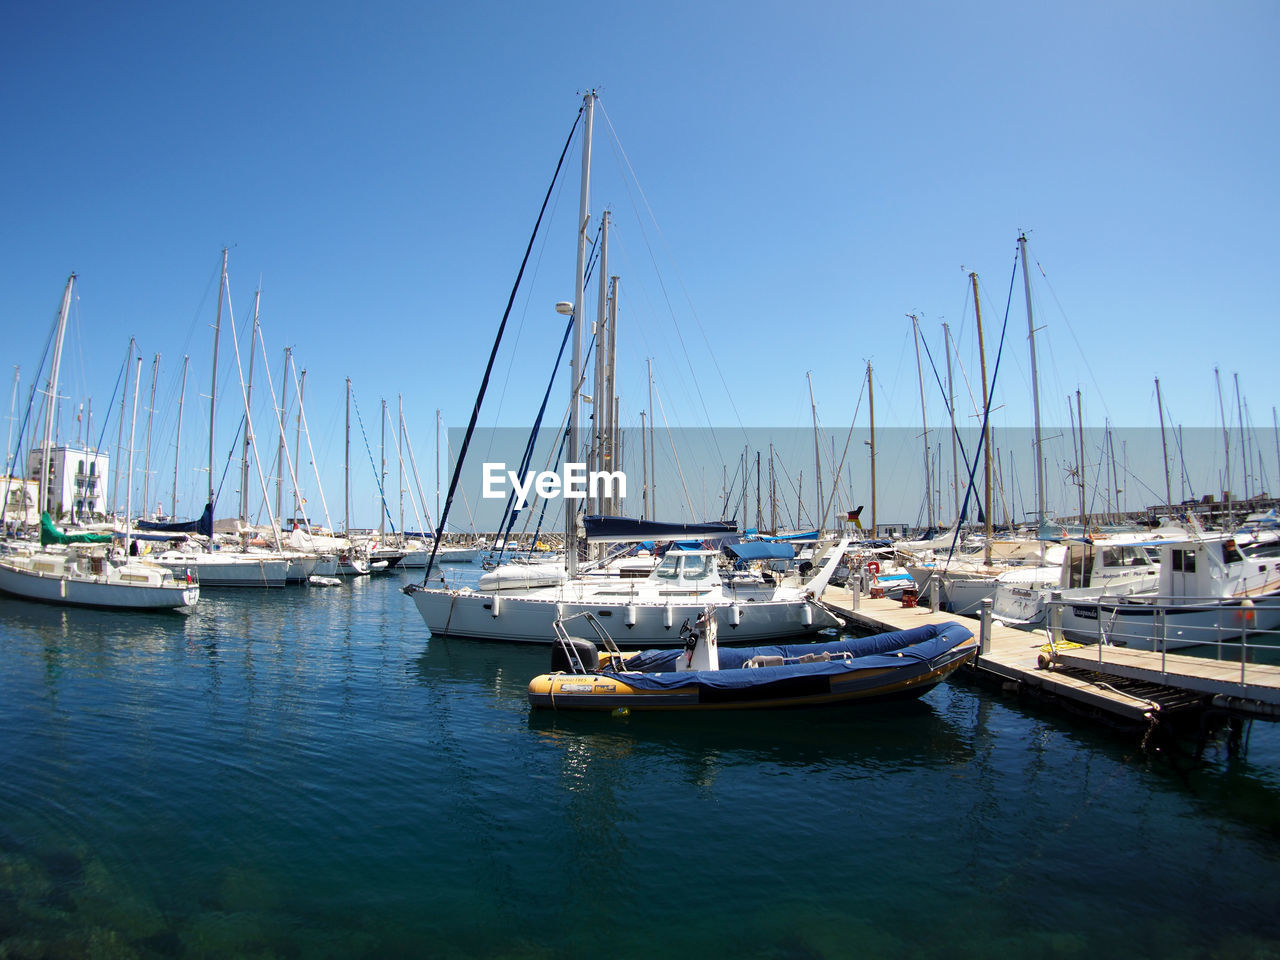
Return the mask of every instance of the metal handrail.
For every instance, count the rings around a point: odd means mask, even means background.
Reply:
[[[1104,664],[1104,647],[1133,645],[1133,649],[1149,649],[1160,654],[1160,673],[1169,674],[1168,654],[1195,648],[1197,656],[1212,651],[1212,660],[1240,662],[1240,685],[1248,684],[1248,664],[1263,662],[1261,652],[1270,651],[1274,662],[1280,663],[1280,629],[1257,628],[1258,609],[1273,610],[1280,604],[1280,598],[1235,598],[1225,604],[1222,597],[1167,597],[1145,595],[1140,597],[1103,597],[1074,600],[1061,598],[1049,599],[1046,604],[1050,650],[1054,653],[1065,638],[1062,625],[1063,611],[1069,606],[1094,608],[1097,614],[1093,636],[1099,665]],[[1138,631],[1126,630],[1120,614],[1122,609],[1136,610],[1151,607],[1150,630]],[[1212,623],[1170,623],[1170,615],[1180,612],[1215,613]],[[1103,617],[1103,606],[1113,607],[1110,617]],[[1259,638],[1272,637],[1272,642],[1259,642]],[[1171,627],[1178,635],[1170,636]]]

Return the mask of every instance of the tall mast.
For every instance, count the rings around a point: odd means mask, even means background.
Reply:
[[[927,416],[922,366],[919,343],[919,326],[917,317],[913,315],[908,315],[912,322],[919,379],[923,433],[925,492],[925,496],[927,508],[928,526],[932,528],[935,522],[933,506]]]
[[[294,506],[293,515],[295,519],[301,514],[309,521],[308,511],[300,509],[303,505],[300,488],[300,480],[301,470],[298,466],[300,453],[300,439],[302,430],[303,412],[303,398],[304,394],[306,370],[304,368],[299,379],[295,381],[298,401],[298,412],[296,422],[294,463],[296,472],[294,487]],[[310,532],[310,525],[308,521],[307,528]]]
[[[1224,444],[1224,460],[1225,472],[1223,497],[1226,509],[1227,519],[1230,523],[1231,481],[1230,455],[1229,448],[1230,442],[1222,396],[1219,368],[1215,366],[1214,375],[1218,398]]]
[[[72,273],[67,281],[59,312],[50,375],[47,386],[44,432],[39,475],[38,512],[42,513],[49,509],[49,486],[53,460],[52,439],[63,342],[76,273]]]
[[[868,360],[867,367],[867,375],[870,427],[870,458],[872,539],[876,539],[878,535],[877,518],[876,459],[875,442],[874,397],[872,364]]]
[[[1249,463],[1248,451],[1245,436],[1245,426],[1240,394],[1238,373],[1233,373],[1233,379],[1237,404],[1240,435],[1240,449],[1243,467],[1242,482],[1245,501],[1249,499],[1251,494]]]
[[[178,408],[177,428],[175,442],[175,448],[173,490],[171,498],[170,518],[176,518],[177,514],[176,502],[179,464],[181,447],[181,435],[185,392],[189,363],[189,355],[184,355],[183,370]]]
[[[1042,456],[1042,447],[1037,365],[1035,343],[1035,332],[1030,284],[1030,277],[1027,265],[1026,242],[1025,234],[1021,234],[1018,239],[1024,277],[1024,286],[1028,323],[1034,418],[1034,444],[1037,499],[1036,505],[1037,525],[1037,536],[1045,515],[1045,486]]]
[[[1167,442],[1159,377],[1155,377],[1155,384],[1161,432],[1164,467],[1166,482],[1166,506],[1172,509],[1171,478],[1168,459]]]
[[[649,491],[649,506],[648,519],[653,520],[655,516],[656,504],[656,449],[654,444],[655,426],[656,419],[653,406],[653,387],[652,358],[648,357],[647,362],[648,379],[649,433],[649,470],[650,474]],[[642,444],[644,439],[642,435]]]
[[[642,463],[642,519],[649,519],[649,500],[648,477],[648,450],[645,438],[645,427],[646,411],[640,410],[640,428]]]
[[[818,521],[818,535],[822,535],[825,519],[825,515],[822,491],[822,479],[820,449],[816,408],[813,391],[811,372],[807,372],[806,375],[809,388],[814,435],[815,465],[815,486],[817,501],[815,510]]]
[[[608,336],[608,354],[609,360],[606,376],[608,403],[607,407],[606,454],[609,459],[604,469],[610,471],[619,471],[623,469],[622,457],[618,427],[619,411],[619,400],[616,394],[616,356],[618,301],[619,297],[619,277],[615,275],[610,278],[612,291],[609,301]],[[610,514],[621,514],[621,505],[610,498],[609,505]]]
[[[13,469],[12,440],[12,432],[15,420],[16,400],[18,395],[20,380],[20,366],[14,365],[14,381],[11,396],[11,404],[5,452],[6,456],[5,467],[5,478],[11,478]]]
[[[952,363],[952,353],[951,338],[948,324],[944,322],[943,326],[947,363],[947,375],[948,405],[950,413],[951,433],[951,448],[953,464],[952,482],[955,516],[958,524],[960,520],[960,506],[956,426]]]
[[[142,358],[139,353],[136,364],[133,410],[131,421],[126,484],[125,535],[125,549],[127,554],[131,545],[132,521],[132,475],[138,396]]]
[[[250,427],[250,413],[253,382],[254,358],[256,353],[256,345],[258,330],[260,291],[256,291],[254,311],[251,333],[248,379],[245,388],[245,425],[242,452],[241,506],[240,517],[242,525],[247,525],[249,512],[249,452],[256,439],[252,435]]]
[[[398,394],[399,439],[397,443],[399,468],[398,479],[399,493],[400,530],[403,535],[405,527],[404,502],[405,484],[403,451],[405,446],[405,426],[403,412],[403,399],[402,394]]]
[[[380,452],[380,472],[378,477],[380,492],[381,509],[379,519],[379,530],[380,540],[385,534],[385,523],[387,512],[385,497],[385,489],[386,481],[385,430],[387,415],[387,409],[385,397],[381,401],[381,429]]]
[[[228,250],[224,247],[223,251],[218,300],[216,309],[214,339],[212,359],[212,374],[210,398],[210,418],[208,472],[208,503],[212,504],[214,497],[214,476],[215,442],[214,434],[217,387],[217,369],[221,311],[227,283],[227,268]]]
[[[441,411],[437,407],[436,414],[436,510],[435,517],[440,518],[440,433]],[[438,535],[443,536],[443,530],[437,531]]]
[[[592,470],[605,470],[607,435],[610,402],[608,398],[607,378],[610,359],[608,352],[609,342],[607,333],[608,317],[608,238],[610,214],[606,209],[601,215],[600,239],[598,245],[599,254],[596,269],[598,273],[598,294],[597,317],[595,328],[595,366],[592,394],[592,440],[588,459]],[[602,487],[598,489],[594,501],[595,513],[602,514],[607,512]]]
[[[113,513],[117,512],[121,505],[118,498],[120,465],[125,460],[124,451],[123,426],[129,390],[128,375],[128,368],[132,363],[135,346],[135,339],[131,337],[128,346],[128,350],[123,370],[123,386],[118,424],[116,454],[113,463],[111,493]]]
[[[350,445],[350,405],[351,383],[350,378],[346,378],[346,407],[344,453],[344,535],[349,535],[350,492],[349,475]]]
[[[1087,527],[1088,520],[1087,513],[1085,479],[1085,447],[1081,391],[1077,388],[1076,395],[1076,416],[1079,426],[1079,450],[1078,461],[1080,465],[1081,476],[1080,489],[1080,513],[1082,527]]]
[[[582,374],[582,327],[584,310],[587,233],[590,219],[589,206],[589,195],[593,118],[595,95],[593,91],[584,96],[584,124],[574,301],[572,307],[573,325],[567,458],[571,461],[579,455],[580,405],[580,382]],[[578,560],[577,511],[568,498],[564,500],[567,573],[570,578],[576,577]]]
[[[289,378],[289,367],[292,347],[286,346],[284,350],[283,371],[278,418],[280,429],[277,451],[275,516],[282,529],[282,503],[286,446],[285,426],[287,413],[287,389]],[[291,466],[295,479],[298,471],[296,457]]]
[[[976,272],[971,272],[969,276],[973,289],[982,386],[983,406],[982,415],[983,432],[982,443],[984,458],[984,563],[989,565],[991,561],[992,515],[992,457],[989,418],[989,389],[986,370],[985,349]]]
[[[148,510],[149,498],[149,478],[150,474],[149,463],[150,457],[156,385],[158,373],[158,365],[162,354],[156,353],[153,360],[153,372],[151,384],[149,404],[147,414],[146,447],[144,455],[144,471],[142,511],[144,516]]]

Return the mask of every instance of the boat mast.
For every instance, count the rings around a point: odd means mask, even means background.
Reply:
[[[217,388],[217,369],[221,311],[227,283],[227,270],[228,250],[224,247],[222,254],[222,263],[218,299],[216,311],[212,365],[210,404],[209,454],[208,463],[208,503],[212,504],[214,499],[215,421],[215,412]]]
[[[162,354],[156,353],[153,360],[153,370],[147,419],[146,444],[144,460],[143,504],[142,508],[143,516],[147,512],[149,501],[149,462],[150,458],[156,385],[158,373],[158,365]]]
[[[1080,483],[1080,511],[1082,528],[1088,526],[1086,499],[1085,454],[1085,446],[1081,391],[1077,388],[1076,395],[1076,418],[1079,425],[1079,454],[1078,459],[1081,474]]]
[[[398,394],[399,440],[397,445],[399,469],[398,475],[399,493],[400,528],[402,536],[405,528],[404,502],[405,482],[403,450],[405,446],[406,433],[403,412],[403,399],[402,394]]]
[[[178,406],[177,428],[175,442],[175,449],[173,490],[171,498],[170,518],[176,518],[177,514],[176,505],[176,493],[178,482],[179,463],[181,446],[181,434],[186,383],[189,365],[189,355],[184,355],[183,371]]]
[[[1037,527],[1037,537],[1044,520],[1045,486],[1042,456],[1042,445],[1038,381],[1038,371],[1035,346],[1035,332],[1030,285],[1030,276],[1027,267],[1026,238],[1024,232],[1018,239],[1024,277],[1024,286],[1028,323],[1034,421],[1034,444],[1037,499],[1036,505]]]
[[[580,382],[582,374],[582,327],[584,310],[587,233],[590,219],[589,203],[590,170],[595,94],[593,90],[584,96],[584,126],[574,299],[572,308],[573,344],[571,364],[567,459],[571,460],[579,455],[580,405]],[[577,511],[566,498],[564,502],[567,573],[571,579],[577,575],[578,556]]]
[[[1155,384],[1161,432],[1163,457],[1166,480],[1166,507],[1172,509],[1171,480],[1168,457],[1167,442],[1159,377],[1155,377]]]
[[[298,400],[298,413],[296,418],[294,463],[295,467],[294,502],[293,516],[295,521],[300,512],[309,521],[306,511],[301,510],[303,500],[300,489],[300,477],[301,471],[298,467],[300,452],[300,439],[302,430],[303,414],[303,398],[306,370],[301,371],[301,378],[295,378],[295,389]],[[310,524],[308,521],[307,526],[308,532],[310,532]]]
[[[971,272],[969,276],[974,293],[976,324],[979,350],[983,403],[983,433],[982,442],[984,457],[984,564],[991,565],[992,514],[992,455],[990,442],[989,411],[989,389],[986,370],[985,349],[976,272]]]
[[[440,513],[440,434],[441,410],[437,407],[436,414],[436,507],[437,508],[435,516],[439,519]],[[443,536],[443,530],[437,531],[438,535]]]
[[[346,408],[344,454],[344,535],[349,535],[350,528],[349,523],[350,497],[349,478],[350,438],[350,405],[351,383],[350,378],[346,378]]]
[[[284,462],[287,450],[285,428],[287,413],[287,389],[289,377],[289,367],[291,356],[291,347],[286,346],[284,350],[283,371],[278,418],[280,427],[279,440],[277,451],[275,512],[276,520],[282,524],[282,509]],[[291,466],[294,481],[296,484],[297,464],[296,457]]]
[[[37,507],[40,514],[48,510],[50,505],[48,496],[53,457],[51,448],[63,342],[76,273],[72,273],[67,281],[59,312],[50,375],[47,386],[44,432],[39,477],[39,485]]]
[[[117,513],[121,505],[115,498],[118,496],[120,464],[124,461],[123,432],[123,425],[129,390],[127,373],[133,359],[135,344],[135,339],[131,337],[129,343],[125,362],[122,369],[123,373],[123,385],[120,414],[118,420],[116,455],[113,464],[111,495],[113,501],[112,512]]]
[[[610,472],[623,470],[622,453],[618,428],[620,402],[616,394],[616,361],[617,323],[619,292],[619,277],[615,275],[610,278],[611,294],[609,298],[608,323],[608,355],[609,359],[606,378],[608,403],[607,408],[606,453],[608,461],[604,469]],[[608,506],[610,515],[619,515],[622,511],[622,505],[610,497]]]
[[[387,472],[386,468],[385,445],[385,429],[387,417],[387,407],[385,397],[381,401],[381,415],[380,464],[379,484],[381,507],[379,522],[379,537],[380,541],[385,535],[385,522],[387,514],[387,509],[385,499],[385,485]]]
[[[252,434],[250,427],[250,409],[253,381],[254,361],[258,329],[260,290],[255,292],[255,302],[251,336],[248,378],[244,393],[245,415],[245,424],[242,453],[241,503],[240,518],[242,527],[248,525],[249,503],[249,452],[256,439]]]
[[[876,463],[873,377],[872,365],[868,360],[867,367],[867,375],[870,427],[870,458],[872,539],[878,539],[877,513]]]
[[[648,519],[652,521],[655,517],[656,503],[656,449],[654,440],[656,419],[653,406],[653,388],[652,357],[647,358],[649,406],[649,434],[648,438],[649,448],[649,506]],[[1278,450],[1280,450],[1280,441],[1278,441]],[[642,435],[642,444],[645,439]]]
[[[14,456],[12,452],[12,432],[15,421],[16,401],[19,389],[20,379],[20,366],[15,364],[14,382],[11,394],[11,405],[5,453],[6,453],[5,472],[6,478],[12,479]]]
[[[776,478],[774,462],[774,447],[772,441],[770,443],[769,476],[770,480],[769,486],[770,492],[770,533],[775,536],[778,528],[777,509]]]
[[[142,358],[139,354],[136,364],[133,408],[129,443],[126,485],[125,534],[124,547],[127,555],[132,543],[132,474],[138,398]]]
[[[1223,497],[1228,525],[1231,519],[1231,475],[1229,446],[1230,442],[1223,403],[1219,369],[1215,366],[1214,375],[1218,398],[1224,444],[1225,483]]]
[[[807,371],[806,375],[809,389],[814,433],[815,465],[815,485],[817,501],[816,506],[816,511],[818,522],[818,536],[822,537],[825,515],[822,491],[822,477],[818,425],[812,383],[811,371]]]
[[[933,507],[927,415],[922,367],[919,342],[919,326],[917,316],[908,314],[912,322],[920,390],[923,431],[925,494],[928,522],[930,528],[934,527],[935,519]]]
[[[595,327],[595,365],[592,394],[592,441],[589,456],[590,470],[606,471],[607,426],[610,406],[607,383],[610,361],[608,332],[608,240],[610,211],[602,211],[596,270],[599,274],[597,316]],[[602,515],[607,512],[603,488],[598,486],[593,500],[595,512]]]
[[[1250,500],[1251,492],[1248,449],[1246,441],[1244,417],[1241,402],[1238,373],[1233,373],[1233,377],[1237,406],[1240,434],[1240,451],[1242,458],[1243,472],[1242,479],[1245,501]]]
[[[948,408],[950,413],[951,431],[951,448],[953,464],[952,482],[955,516],[958,525],[960,521],[960,505],[955,410],[951,337],[948,323],[943,322],[944,342],[946,351],[947,367]]]

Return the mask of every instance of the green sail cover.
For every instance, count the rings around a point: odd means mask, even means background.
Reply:
[[[67,534],[60,531],[54,526],[51,516],[48,512],[41,512],[41,545],[64,545],[76,543],[103,543],[112,541],[112,534]]]

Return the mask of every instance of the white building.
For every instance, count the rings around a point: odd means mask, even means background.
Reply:
[[[108,454],[87,449],[63,445],[53,447],[51,468],[46,487],[46,508],[53,517],[68,520],[87,520],[105,515],[106,509]],[[43,448],[36,448],[29,453],[27,474],[33,481],[40,481]]]

